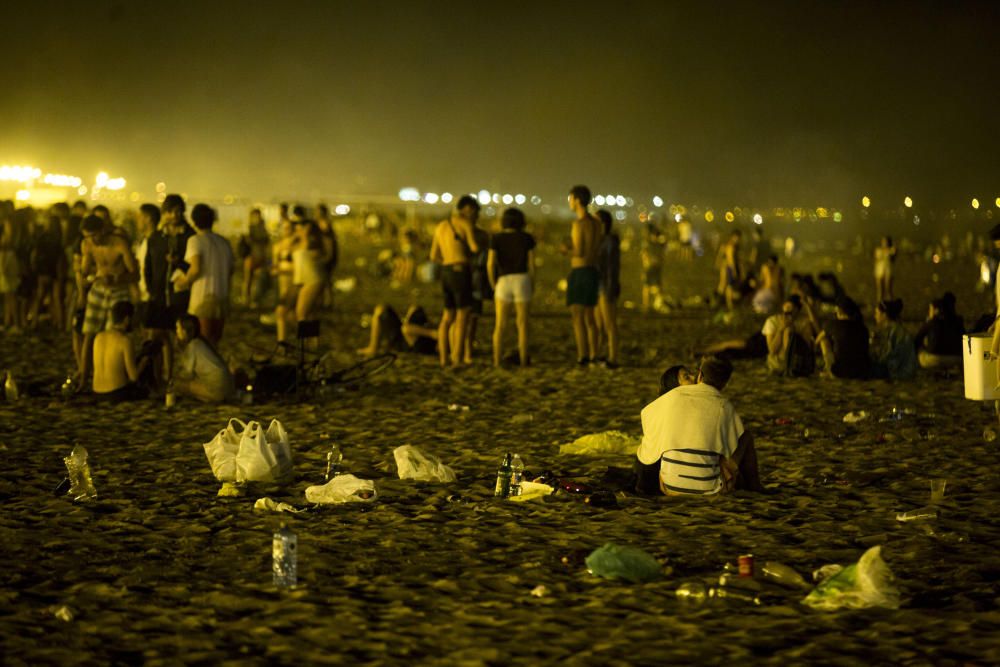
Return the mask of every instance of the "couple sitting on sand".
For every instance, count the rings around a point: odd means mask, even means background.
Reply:
[[[710,357],[703,361],[698,372],[694,373],[679,365],[668,369],[661,378],[661,396],[645,407],[641,414],[643,437],[637,452],[637,492],[647,494],[663,493],[667,495],[709,495],[740,490],[761,491],[756,453],[752,436],[745,429],[733,406],[721,393],[734,369],[728,360]]]

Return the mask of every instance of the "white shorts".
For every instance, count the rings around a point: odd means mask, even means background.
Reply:
[[[532,294],[532,283],[529,273],[505,274],[499,278],[496,285],[494,296],[494,301],[525,303],[531,300]]]

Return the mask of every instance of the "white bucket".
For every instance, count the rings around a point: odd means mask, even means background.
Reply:
[[[997,361],[989,358],[992,341],[992,336],[988,334],[971,334],[963,336],[963,358],[965,393],[965,398],[971,400],[995,400],[1000,399],[1000,393],[996,392],[997,378]]]

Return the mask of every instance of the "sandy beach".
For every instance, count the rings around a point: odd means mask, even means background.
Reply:
[[[626,496],[616,508],[590,508],[579,495],[561,494],[521,504],[492,499],[496,468],[505,450],[519,452],[530,472],[547,471],[599,485],[609,467],[627,468],[630,456],[560,456],[558,447],[586,434],[615,429],[639,437],[639,412],[656,394],[658,375],[671,363],[689,362],[693,344],[749,334],[760,322],[747,313],[728,324],[712,323],[716,312],[702,305],[647,315],[622,307],[622,368],[575,368],[569,317],[556,286],[568,262],[549,248],[543,252],[532,330],[532,367],[489,368],[490,313],[480,323],[476,367],[442,372],[433,358],[403,355],[386,372],[314,399],[257,400],[253,405],[202,406],[183,401],[168,412],[160,402],[113,406],[60,397],[58,387],[72,361],[68,335],[0,337],[0,365],[40,391],[13,404],[0,401],[0,449],[8,463],[0,473],[0,534],[7,560],[0,576],[0,646],[4,664],[492,664],[720,664],[741,661],[774,664],[995,664],[1000,661],[1000,520],[1000,481],[993,469],[998,443],[983,440],[984,427],[996,424],[991,405],[964,400],[962,377],[926,373],[903,383],[774,378],[761,362],[741,361],[725,392],[756,437],[766,495],[739,494],[711,499]],[[673,593],[682,582],[712,581],[743,552],[789,565],[806,577],[825,563],[849,564],[878,543],[903,597],[900,609],[822,612],[800,605],[803,593],[770,588],[763,604],[682,605]],[[220,499],[202,447],[232,417],[284,422],[297,466],[294,481],[282,487],[256,487],[246,498]],[[323,343],[345,367],[368,338],[359,321],[378,301],[424,304],[437,319],[441,301],[436,284],[389,288],[355,261],[374,258],[380,248],[347,239],[338,277],[357,276],[357,289],[336,295],[336,308],[323,319]],[[990,295],[973,294],[976,267],[956,261],[937,265],[902,256],[897,287],[913,330],[931,297],[952,288],[967,322],[989,306]],[[377,482],[376,502],[322,507],[294,515],[254,512],[255,498],[266,496],[306,509],[304,488],[322,482],[327,451],[334,442],[344,451],[343,471]],[[608,542],[638,546],[662,561],[665,577],[642,585],[589,575],[580,557]],[[849,292],[871,304],[871,260],[818,248],[795,259],[790,270],[837,270]],[[451,465],[459,479],[450,485],[398,480],[392,451],[404,443],[416,446]],[[271,583],[271,533],[284,520],[298,535],[299,588],[279,591]],[[98,499],[83,505],[52,492],[66,472],[62,460],[77,443],[88,448]],[[223,339],[222,354],[238,357],[274,341],[252,311],[236,309]],[[666,267],[667,293],[679,301],[710,291],[716,280],[708,258]],[[931,478],[949,480],[937,520],[900,523],[896,513],[928,505]],[[640,270],[635,249],[623,257],[623,300],[637,302]],[[846,412],[869,411],[866,422],[844,424]],[[906,412],[900,421],[880,422],[894,406]]]

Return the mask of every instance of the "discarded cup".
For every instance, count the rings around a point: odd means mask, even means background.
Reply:
[[[931,500],[932,503],[940,502],[944,498],[948,479],[940,478],[930,480]]]

